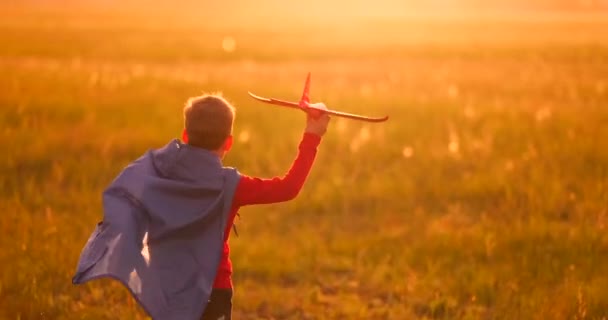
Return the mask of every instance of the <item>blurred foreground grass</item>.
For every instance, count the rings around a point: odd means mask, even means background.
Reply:
[[[301,29],[210,28],[205,25],[166,25],[92,15],[28,14],[7,11],[0,24],[0,122],[0,142],[4,150],[0,163],[0,266],[0,319],[145,319],[144,315],[121,286],[105,280],[74,288],[70,282],[81,248],[101,215],[100,192],[124,166],[149,148],[159,147],[181,132],[181,107],[186,98],[204,91],[221,91],[238,107],[235,134],[238,143],[225,162],[246,174],[266,176],[282,174],[292,160],[304,120],[301,114],[256,103],[247,97],[246,92],[297,99],[306,72],[313,71],[312,96],[332,107],[374,115],[391,114],[387,124],[372,125],[333,119],[311,176],[299,198],[291,203],[241,209],[240,237],[231,239],[235,276],[235,315],[237,319],[606,319],[608,311],[608,55],[608,20],[486,21],[370,23],[360,34],[349,29],[314,29],[309,38]],[[237,44],[233,53],[221,50],[227,36]]]

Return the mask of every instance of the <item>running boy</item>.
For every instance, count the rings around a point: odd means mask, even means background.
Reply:
[[[222,257],[209,303],[202,319],[220,319],[223,315],[226,319],[230,319],[232,290],[232,266],[229,256],[229,245],[228,241],[230,230],[237,212],[241,206],[256,204],[263,204],[287,201],[296,197],[304,183],[313,163],[319,143],[326,130],[330,118],[326,115],[316,119],[308,116],[303,136],[299,146],[299,151],[290,169],[283,178],[265,179],[255,178],[241,175],[235,193],[226,227]],[[212,125],[207,119],[219,119],[226,117],[224,121],[232,126],[233,108],[223,99],[211,96],[204,96],[193,100],[187,105],[184,113],[186,121],[185,128],[188,143],[198,147],[215,149],[220,159],[229,151],[232,144],[232,136],[226,134],[227,130],[218,141],[223,139],[223,143],[218,149],[216,145],[205,145],[200,142],[196,142],[194,137],[198,135],[197,139],[204,139],[209,133],[200,134]]]
[[[240,206],[288,201],[296,197],[303,185],[312,166],[321,138],[325,133],[329,122],[329,115],[322,114],[315,118],[308,116],[296,158],[285,176],[268,179],[253,178],[239,173],[234,169],[222,167],[221,161],[233,144],[232,130],[234,118],[234,108],[219,95],[204,95],[189,99],[184,109],[184,123],[183,142],[175,139],[162,148],[150,151],[125,168],[103,193],[104,221],[100,222],[83,249],[73,283],[78,284],[101,277],[110,277],[120,281],[129,289],[135,298],[153,319],[219,319],[230,320],[232,304],[232,266],[229,256],[229,235]],[[315,107],[325,108],[321,103]]]

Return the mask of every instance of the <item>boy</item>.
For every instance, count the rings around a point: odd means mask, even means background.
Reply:
[[[83,249],[73,283],[77,284],[101,277],[110,277],[121,281],[153,319],[231,319],[232,282],[228,240],[234,219],[240,207],[246,205],[282,202],[292,199],[298,194],[312,166],[319,143],[327,128],[329,116],[324,113],[315,117],[307,116],[306,125],[297,156],[287,174],[283,178],[263,179],[241,175],[235,169],[222,167],[221,161],[233,145],[232,130],[235,109],[224,99],[216,95],[205,95],[189,99],[184,109],[185,128],[182,142],[175,140],[160,149],[150,151],[127,167],[104,192],[104,221],[98,225]],[[315,106],[325,108],[322,103]]]

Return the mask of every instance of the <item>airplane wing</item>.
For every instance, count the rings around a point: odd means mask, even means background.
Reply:
[[[281,106],[297,109],[307,112],[312,109],[335,116],[356,120],[371,122],[383,122],[388,120],[389,116],[381,117],[371,117],[344,112],[332,110],[317,108],[311,105],[309,96],[311,75],[309,71],[306,80],[302,96],[299,103],[288,101],[272,98],[267,98],[256,95],[250,92],[247,93],[253,98],[261,102]]]
[[[371,117],[344,112],[332,110],[328,110],[307,106],[306,108],[313,109],[335,116],[356,120],[364,121],[369,122],[383,122],[388,120],[390,118],[388,116],[380,117]],[[250,92],[247,93],[256,100],[266,103],[281,106],[297,109],[299,109],[306,112],[305,108],[301,108],[299,103],[282,100],[278,99],[261,97]]]

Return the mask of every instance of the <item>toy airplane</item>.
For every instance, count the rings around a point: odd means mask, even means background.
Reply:
[[[335,116],[351,119],[369,122],[383,122],[388,120],[388,116],[376,118],[377,117],[370,117],[349,113],[344,112],[318,108],[310,104],[309,92],[310,86],[310,73],[308,73],[303,93],[299,103],[271,98],[266,98],[258,96],[250,92],[247,93],[253,98],[259,101],[270,104],[298,109],[310,114],[314,117],[318,117],[319,114],[326,113]]]

